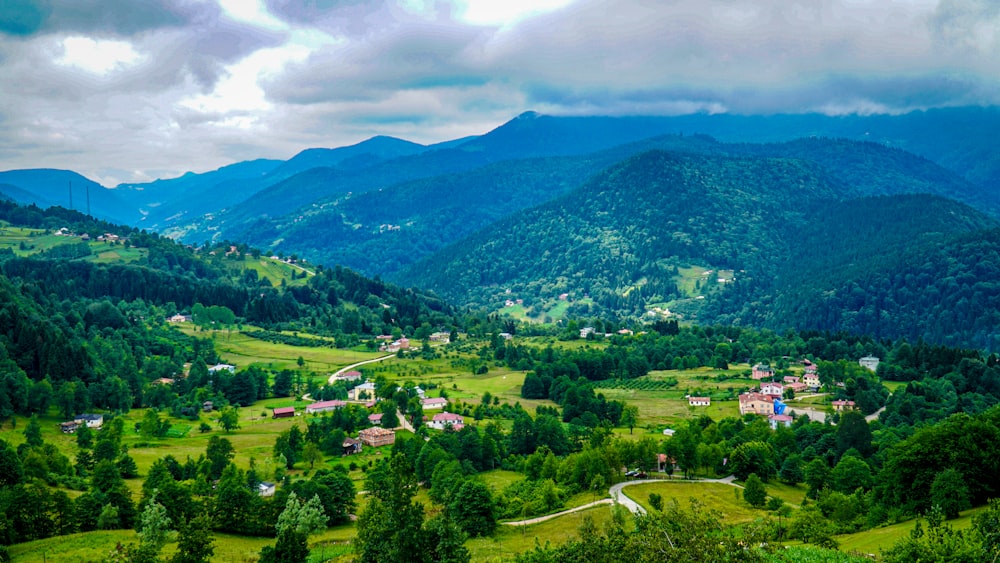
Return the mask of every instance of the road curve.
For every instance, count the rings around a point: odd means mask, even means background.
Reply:
[[[397,356],[394,354],[388,354],[380,357],[362,361],[344,367],[331,374],[328,380],[328,383],[333,384],[335,381],[335,377],[362,365],[382,361]]]

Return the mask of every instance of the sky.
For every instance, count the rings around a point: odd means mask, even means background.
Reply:
[[[1000,1],[983,0],[0,0],[0,170],[27,168],[72,169],[107,186],[207,171],[238,161],[259,158],[287,159],[305,148],[344,146],[382,133],[426,144],[486,132],[528,109],[551,115],[670,115],[697,112],[753,114],[817,112],[829,114],[897,113],[943,106],[995,105],[1000,98]]]

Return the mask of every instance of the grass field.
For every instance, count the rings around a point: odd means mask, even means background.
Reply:
[[[888,548],[901,539],[907,536],[916,524],[916,520],[910,520],[901,523],[851,534],[836,536],[835,538],[840,544],[839,550],[864,553],[877,553]],[[985,511],[986,506],[962,512],[958,518],[945,522],[955,529],[963,529],[971,527],[973,518],[977,513]],[[926,522],[922,523],[926,531]]]
[[[686,482],[680,481],[666,481],[662,483],[645,483],[625,487],[622,492],[648,510],[652,509],[648,500],[650,492],[660,494],[665,502],[674,499],[682,508],[687,507],[690,499],[695,499],[708,509],[719,512],[723,522],[727,524],[738,524],[752,521],[765,515],[765,511],[753,509],[742,500],[738,500],[734,491],[740,491],[737,487],[719,483]]]
[[[592,519],[599,529],[611,519],[611,509],[608,504],[595,507],[563,516],[537,524],[521,527],[499,525],[496,533],[491,537],[470,539],[465,544],[472,556],[472,561],[485,562],[496,562],[509,560],[513,555],[531,550],[536,544],[544,547],[547,544],[554,546],[562,544],[577,537],[577,531],[586,518]]]

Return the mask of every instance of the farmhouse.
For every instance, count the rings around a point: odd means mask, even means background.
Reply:
[[[76,417],[74,420],[82,424],[86,424],[87,427],[100,429],[103,424],[103,415],[99,414],[83,414]]]
[[[772,382],[763,382],[761,385],[761,393],[767,395],[775,395],[779,397],[783,395],[784,388],[782,384],[776,382],[770,381]]]
[[[741,415],[750,414],[770,415],[774,413],[774,408],[772,399],[766,395],[759,393],[744,393],[739,396],[739,409]]]
[[[63,433],[67,434],[71,434],[76,432],[82,425],[81,421],[74,420],[60,423],[60,429]]]
[[[258,486],[258,492],[261,497],[270,497],[274,496],[275,492],[275,484],[270,482],[261,482]]]
[[[855,402],[847,400],[834,400],[831,404],[836,412],[842,412],[848,410],[853,410],[855,407]]]
[[[443,412],[434,416],[431,421],[427,423],[428,427],[440,430],[444,430],[446,427],[450,427],[455,430],[461,430],[464,426],[464,420],[462,416],[454,413]]]
[[[758,364],[753,366],[751,375],[752,379],[757,380],[768,379],[772,379],[774,375],[774,371],[769,365],[765,364]]]
[[[807,386],[814,389],[819,388],[821,384],[818,374],[814,372],[810,373],[808,372],[803,375],[803,383]]]
[[[359,431],[358,438],[362,443],[372,447],[376,447],[393,444],[395,440],[395,431],[378,427],[372,427]]]
[[[430,410],[443,409],[447,404],[447,399],[439,397],[435,398],[429,398],[421,400],[421,405],[424,410]]]
[[[353,439],[349,437],[346,437],[342,445],[343,455],[350,455],[361,452],[363,447],[361,442]]]
[[[768,416],[769,422],[772,429],[777,429],[778,425],[782,425],[786,427],[790,427],[794,419],[791,416],[782,414],[773,414]]]
[[[375,386],[374,382],[366,382],[353,388],[350,392],[351,399],[357,401],[364,399],[375,399]]]
[[[341,408],[346,404],[344,401],[336,400],[326,401],[316,402],[309,405],[305,409],[307,413],[311,414],[315,413],[332,411]]]
[[[359,381],[363,377],[361,372],[352,370],[339,374],[333,376],[333,381]]]
[[[281,418],[289,418],[295,416],[295,407],[282,407],[273,409],[273,413],[272,418],[276,419]]]
[[[710,406],[711,401],[710,397],[699,397],[689,396],[689,406]]]

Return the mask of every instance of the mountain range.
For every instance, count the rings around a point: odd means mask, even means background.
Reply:
[[[571,314],[635,317],[669,309],[715,322],[847,331],[997,348],[990,327],[962,312],[973,302],[985,319],[1000,307],[974,258],[991,252],[1000,213],[1000,165],[992,132],[1000,126],[997,108],[952,108],[894,116],[779,115],[775,116],[696,115],[673,117],[554,117],[528,112],[483,135],[428,146],[384,136],[346,147],[306,149],[287,161],[257,160],[238,163],[205,173],[107,189],[67,170],[0,171],[0,195],[18,202],[92,209],[93,215],[199,243],[210,240],[244,243],[432,290],[456,304],[501,311],[514,295],[528,312],[550,311],[562,295]],[[692,268],[733,271],[732,277],[703,276],[693,293],[682,278]],[[913,316],[916,305],[946,319]]]

